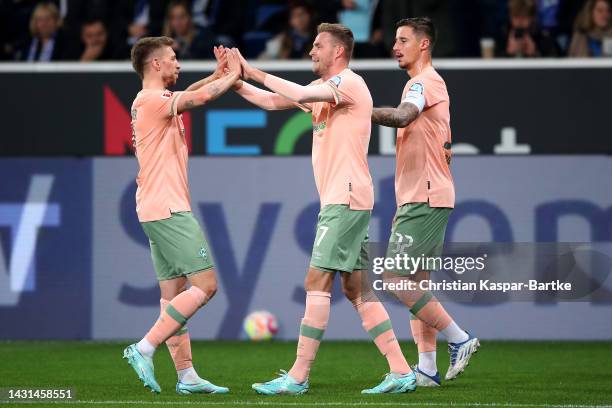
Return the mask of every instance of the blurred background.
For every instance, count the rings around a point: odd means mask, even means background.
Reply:
[[[414,16],[432,16],[440,32],[433,63],[445,79],[450,93],[457,205],[448,227],[447,242],[562,242],[612,244],[612,138],[609,101],[612,90],[612,34],[610,2],[606,0],[383,0],[301,1],[207,0],[182,1],[134,0],[65,0],[54,2],[4,0],[0,1],[0,75],[4,97],[0,101],[0,114],[4,124],[0,144],[0,339],[121,339],[141,337],[158,315],[159,299],[147,241],[137,221],[134,196],[137,164],[132,152],[129,107],[141,84],[128,62],[130,46],[141,36],[165,34],[174,38],[182,68],[177,90],[213,72],[212,48],[216,43],[237,47],[258,66],[282,77],[305,85],[314,79],[307,56],[319,22],[340,22],[352,28],[357,42],[352,68],[366,79],[376,106],[397,106],[407,76],[390,57],[397,19]],[[251,310],[265,309],[278,316],[281,339],[296,339],[304,300],[302,283],[310,255],[319,204],[311,169],[311,121],[302,111],[266,112],[253,107],[231,91],[208,106],[183,114],[190,153],[190,178],[193,211],[206,231],[219,273],[220,289],[214,300],[189,323],[192,338],[243,339],[242,320]],[[579,302],[498,301],[487,306],[453,302],[446,306],[462,326],[486,339],[612,339],[612,295]],[[369,240],[381,242],[387,240],[394,211],[395,130],[373,125],[369,157],[376,198]],[[336,286],[333,298],[332,315],[326,339],[366,339],[358,317]],[[410,338],[408,314],[404,307],[388,306],[398,337]],[[612,286],[607,270],[598,284]]]
[[[408,16],[430,16],[439,29],[439,37],[434,56],[447,58],[500,57],[591,57],[612,56],[611,4],[609,0],[298,0],[292,1],[258,0],[63,0],[42,2],[34,0],[2,0],[0,8],[0,59],[10,61],[46,62],[51,61],[104,61],[129,59],[130,48],[140,37],[166,35],[176,39],[176,52],[181,60],[213,58],[212,45],[238,46],[246,57],[271,60],[283,59],[308,59],[308,53],[320,22],[339,22],[351,28],[356,39],[355,58],[387,58],[393,45],[396,20]]]

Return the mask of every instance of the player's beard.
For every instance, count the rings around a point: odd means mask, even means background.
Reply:
[[[398,60],[398,64],[399,68],[404,69],[409,69],[413,66],[418,62],[418,58],[413,58],[412,62],[409,58],[408,59],[406,54],[404,54],[401,59]]]
[[[321,69],[320,61],[318,62],[314,62],[313,60],[312,70],[315,75],[320,76],[322,75],[320,73]]]
[[[313,64],[313,73],[320,77],[324,77],[325,75],[329,70],[329,66],[324,64],[322,60],[320,58],[318,63]]]

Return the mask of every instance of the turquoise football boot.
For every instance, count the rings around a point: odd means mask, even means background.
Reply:
[[[309,384],[307,380],[300,384],[284,370],[280,370],[279,377],[270,381],[263,383],[256,383],[251,386],[257,393],[265,395],[298,395],[306,393],[309,389]]]
[[[403,375],[392,373],[386,374],[384,380],[378,385],[373,388],[362,390],[362,394],[371,394],[394,393],[406,393],[415,391],[416,387],[416,375],[412,372]]]
[[[196,383],[190,384],[184,383],[180,381],[176,384],[176,390],[177,394],[183,395],[194,394],[225,394],[229,392],[229,388],[225,387],[218,386],[204,379],[200,379]]]
[[[150,388],[152,392],[160,393],[161,389],[156,380],[154,374],[154,368],[152,359],[144,356],[137,350],[136,344],[133,344],[124,349],[123,358],[127,360],[137,374],[139,378],[144,384],[144,386]]]

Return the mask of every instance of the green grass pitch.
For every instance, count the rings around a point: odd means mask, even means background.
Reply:
[[[164,345],[155,356],[157,378],[162,388],[161,395],[154,395],[142,387],[135,374],[121,357],[127,343],[70,342],[48,342],[0,342],[0,388],[21,387],[73,388],[77,399],[71,406],[114,407],[139,407],[199,405],[221,406],[322,407],[391,407],[395,406],[436,407],[456,406],[505,407],[580,408],[612,406],[612,342],[513,342],[483,341],[479,353],[475,355],[464,374],[436,389],[420,389],[410,394],[361,396],[360,389],[377,384],[388,367],[372,343],[323,341],[311,375],[311,389],[305,396],[260,397],[251,390],[251,383],[272,379],[279,368],[289,369],[295,354],[295,342],[250,343],[244,342],[193,342],[194,364],[200,375],[218,384],[230,387],[231,391],[228,395],[177,396],[174,391],[176,379],[173,365]],[[444,345],[439,343],[438,364],[442,375],[446,370],[449,358]],[[405,341],[401,343],[411,363],[415,361],[416,351],[413,343]],[[60,406],[65,404],[36,403],[35,406]]]

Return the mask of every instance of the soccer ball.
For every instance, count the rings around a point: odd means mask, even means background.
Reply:
[[[254,311],[245,318],[243,325],[244,330],[248,338],[253,341],[271,340],[278,332],[278,321],[274,315],[267,311]]]

